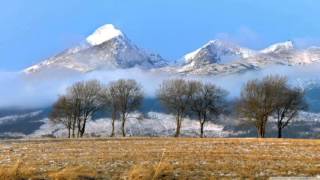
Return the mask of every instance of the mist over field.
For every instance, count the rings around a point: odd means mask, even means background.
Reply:
[[[2,85],[0,89],[1,98],[0,103],[0,108],[10,107],[29,108],[38,108],[50,106],[59,96],[64,94],[67,88],[75,82],[85,80],[97,79],[104,84],[120,79],[133,79],[140,83],[143,88],[146,98],[154,98],[157,90],[161,82],[166,79],[183,78],[201,80],[201,81],[213,83],[225,89],[229,92],[229,99],[237,98],[239,96],[242,86],[249,80],[256,78],[261,78],[272,74],[276,74],[288,77],[289,83],[293,86],[308,89],[319,86],[320,78],[319,74],[320,64],[310,64],[312,65],[294,66],[273,66],[260,70],[247,72],[239,74],[233,74],[225,76],[207,76],[185,75],[175,75],[163,72],[148,71],[135,68],[104,71],[98,71],[86,73],[64,72],[59,73],[52,71],[32,75],[28,75],[18,72],[0,72],[0,82]]]

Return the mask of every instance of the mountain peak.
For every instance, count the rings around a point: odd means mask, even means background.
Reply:
[[[215,39],[217,40],[211,40],[198,49],[185,55],[184,58],[187,62],[188,61],[194,58],[195,58],[196,55],[202,50],[207,49],[205,48],[210,48],[212,46],[217,46],[222,47],[220,46],[225,46],[229,43],[227,43],[223,41],[219,40]]]
[[[286,41],[284,42],[276,43],[260,51],[263,53],[273,53],[283,51],[291,50],[295,48],[294,45],[293,41]]]
[[[254,51],[251,50],[246,48],[243,48],[231,42],[219,40],[211,40],[204,45],[200,48],[190,53],[186,54],[183,58],[185,63],[190,63],[196,61],[207,64],[208,63],[225,63],[240,59],[250,57],[253,53],[254,55]]]
[[[86,39],[88,44],[83,47],[79,46],[74,47],[47,59],[40,63],[30,67],[24,70],[25,73],[32,73],[42,71],[48,72],[53,69],[57,70],[83,72],[83,73],[96,70],[121,68],[121,69],[137,67],[144,69],[158,68],[167,65],[166,61],[159,55],[149,53],[138,47],[127,38],[121,31],[111,24],[106,24],[98,29]]]
[[[88,43],[94,46],[99,45],[107,41],[116,37],[123,36],[123,33],[113,25],[111,24],[106,24],[97,29],[94,33],[87,37],[87,39],[86,39]]]

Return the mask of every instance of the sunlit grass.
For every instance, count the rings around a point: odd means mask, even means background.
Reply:
[[[208,138],[203,139],[197,138],[126,138],[122,139],[93,139],[71,140],[46,140],[24,141],[3,141],[0,145],[0,179],[15,179],[31,177],[46,179],[91,179],[158,179],[183,179],[224,178],[231,179],[235,177],[249,178],[253,177],[266,178],[274,176],[313,176],[320,175],[320,141],[316,140],[270,139],[220,139]]]

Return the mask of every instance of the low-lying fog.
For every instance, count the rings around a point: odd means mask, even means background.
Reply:
[[[121,78],[137,80],[143,87],[146,97],[154,97],[156,91],[160,84],[164,79],[181,77],[177,75],[171,75],[164,73],[146,71],[135,68],[129,69],[102,71],[97,71],[83,74],[55,71],[47,71],[44,73],[36,73],[32,75],[27,75],[20,72],[0,72],[0,108],[8,107],[35,108],[49,106],[54,102],[59,94],[63,94],[68,86],[77,81],[93,79],[97,79],[106,84],[107,83]],[[213,83],[229,91],[229,98],[234,98],[238,96],[244,83],[250,79],[259,78],[272,74],[277,74],[287,76],[290,82],[293,86],[308,87],[311,85],[319,84],[320,74],[320,64],[314,64],[310,65],[303,65],[294,67],[290,66],[272,66],[260,71],[253,71],[245,73],[221,76],[210,76],[202,77],[190,75],[184,78],[197,79]]]

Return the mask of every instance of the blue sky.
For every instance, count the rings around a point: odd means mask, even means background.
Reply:
[[[320,0],[204,0],[72,0],[7,0],[0,3],[0,71],[13,71],[20,70],[40,61],[80,42],[102,24],[112,23],[119,28],[133,41],[139,46],[151,51],[159,53],[165,58],[173,60],[179,58],[184,54],[197,48],[211,39],[219,38],[235,42],[251,48],[258,49],[278,41],[293,40],[301,47],[312,45],[320,45]]]

